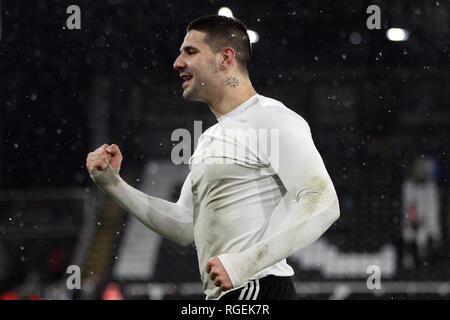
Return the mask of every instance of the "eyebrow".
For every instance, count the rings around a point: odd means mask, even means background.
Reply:
[[[195,47],[189,45],[187,46],[186,46],[180,49],[180,52],[185,51],[194,50],[198,51],[199,50]]]

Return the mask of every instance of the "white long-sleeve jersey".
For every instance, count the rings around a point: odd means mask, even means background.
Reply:
[[[203,288],[207,299],[216,299],[227,293],[216,287],[206,272],[207,261],[222,252],[219,257],[233,284],[233,290],[245,285],[247,281],[268,275],[289,276],[294,274],[293,269],[286,263],[286,258],[319,238],[339,217],[339,203],[334,187],[320,155],[313,142],[309,126],[304,119],[278,101],[257,94],[230,112],[218,119],[218,123],[207,129],[200,137],[195,151],[190,160],[190,172],[184,183],[177,204],[146,195],[130,186],[110,166],[105,172],[93,171],[91,176],[104,192],[151,229],[163,236],[183,245],[195,242]]]

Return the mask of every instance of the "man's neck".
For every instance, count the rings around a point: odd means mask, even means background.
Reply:
[[[218,118],[230,112],[239,106],[250,98],[256,94],[256,92],[252,85],[250,80],[247,78],[240,81],[239,85],[235,87],[230,87],[226,86],[226,88],[210,102],[208,104],[210,108],[214,115]]]

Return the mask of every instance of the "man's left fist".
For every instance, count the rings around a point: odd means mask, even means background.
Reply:
[[[219,258],[217,256],[212,258],[208,261],[208,262],[206,266],[206,272],[210,274],[210,278],[214,281],[215,285],[215,286],[219,287],[224,291],[232,289],[232,283],[228,275]]]

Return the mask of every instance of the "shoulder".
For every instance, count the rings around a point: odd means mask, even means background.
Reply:
[[[215,129],[218,125],[219,124],[215,124],[209,127],[198,136],[197,145],[199,144],[206,139],[207,140],[208,140],[208,136],[212,136]]]
[[[217,123],[213,125],[208,128],[202,133],[200,137],[203,136],[210,135],[215,129],[216,128],[217,128],[219,124]]]
[[[297,113],[289,108],[281,102],[277,100],[260,95],[258,95],[258,103],[248,110],[249,112],[249,120],[252,126],[256,128],[279,129],[293,129],[310,131],[309,125],[305,119]]]

